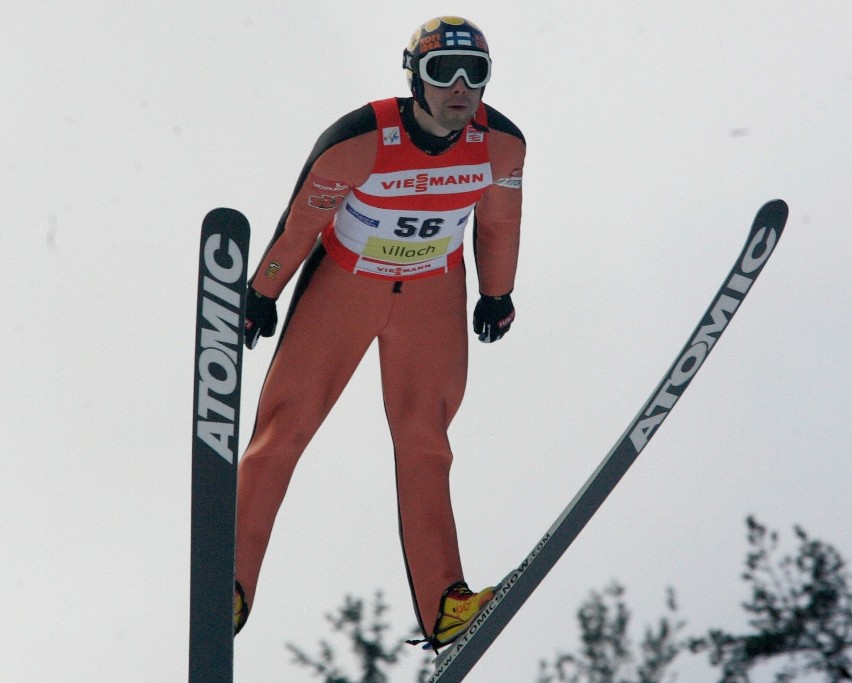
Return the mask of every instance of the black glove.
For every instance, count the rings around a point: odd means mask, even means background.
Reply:
[[[277,318],[276,301],[257,292],[249,286],[246,302],[245,329],[245,344],[250,350],[255,347],[260,336],[269,337],[274,335],[277,324]]]
[[[475,307],[473,315],[473,328],[480,341],[487,343],[495,342],[500,339],[508,332],[515,317],[515,310],[509,293],[501,296],[493,296],[481,295],[479,300]]]

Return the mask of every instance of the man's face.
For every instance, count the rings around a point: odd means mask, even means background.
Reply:
[[[480,103],[482,94],[482,88],[473,89],[467,86],[463,78],[459,77],[451,86],[445,87],[434,86],[428,83],[424,83],[424,95],[431,111],[431,115],[439,126],[448,132],[462,129],[470,122]]]

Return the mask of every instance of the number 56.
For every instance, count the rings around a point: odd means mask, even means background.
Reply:
[[[433,237],[439,233],[444,222],[444,218],[428,218],[421,221],[415,217],[403,217],[398,218],[398,227],[394,232],[397,236],[407,238],[416,235],[421,238],[428,238]]]

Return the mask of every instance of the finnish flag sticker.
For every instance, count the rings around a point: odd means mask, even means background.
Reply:
[[[473,45],[471,33],[467,31],[446,31],[446,42],[448,47],[463,46],[471,46]]]

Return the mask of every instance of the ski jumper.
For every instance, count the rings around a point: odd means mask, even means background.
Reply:
[[[320,137],[302,172],[288,206],[251,282],[257,292],[275,299],[304,262],[260,398],[254,431],[238,470],[236,577],[253,605],[259,572],[275,519],[299,457],[335,403],[373,340],[378,340],[383,397],[394,448],[401,543],[417,615],[425,634],[434,622],[443,590],[463,577],[448,484],[452,453],[446,432],[462,400],[466,382],[468,342],[463,237],[469,218],[474,221],[474,249],[481,294],[499,296],[512,291],[518,255],[524,139],[517,127],[491,107],[481,104],[474,118],[445,152],[431,155],[415,145],[408,133],[414,119],[402,117],[412,100],[392,98],[368,104],[340,119]]]

